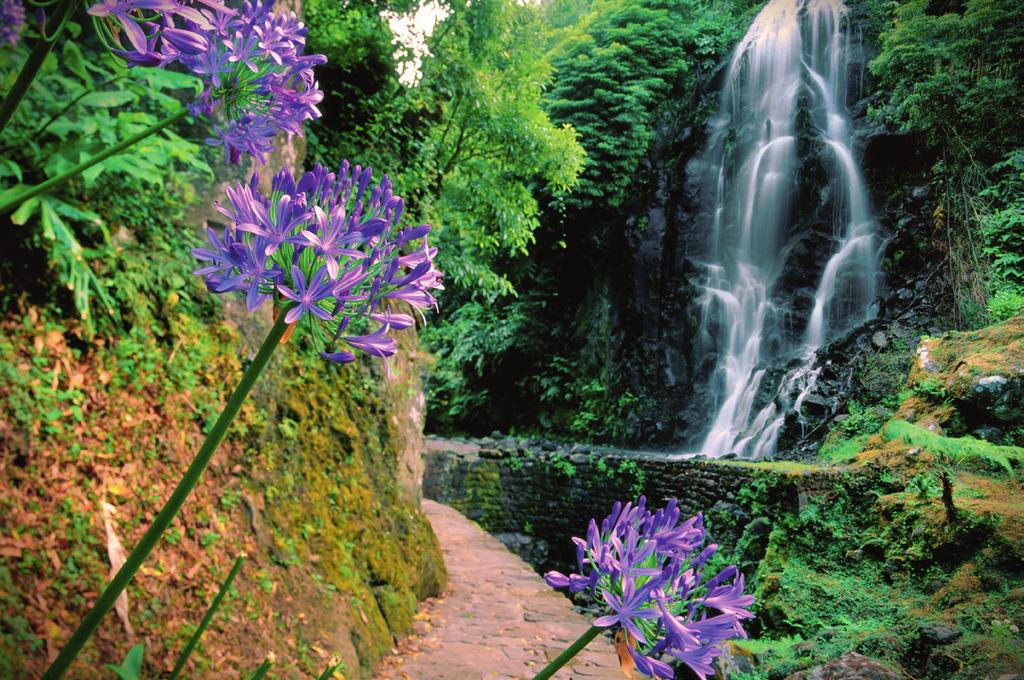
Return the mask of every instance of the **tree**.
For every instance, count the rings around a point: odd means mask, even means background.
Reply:
[[[462,0],[449,5],[450,14],[437,28],[429,44],[431,55],[423,64],[422,87],[415,94],[422,108],[435,110],[434,119],[424,135],[415,168],[402,175],[416,174],[428,204],[423,216],[436,223],[443,246],[445,271],[458,286],[486,298],[515,292],[508,279],[494,268],[497,258],[527,255],[539,224],[538,193],[558,194],[572,190],[582,169],[583,151],[570,124],[554,125],[541,105],[542,92],[550,83],[553,71],[536,36],[543,30],[536,8],[508,0]]]

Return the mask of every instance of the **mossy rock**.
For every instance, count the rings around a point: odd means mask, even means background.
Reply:
[[[976,331],[948,333],[939,338],[923,338],[918,346],[907,384],[923,404],[901,406],[902,418],[914,412],[914,422],[923,422],[924,414],[932,413],[925,404],[930,403],[937,411],[933,414],[942,425],[951,418],[948,404],[955,404],[957,408],[972,425],[992,424],[1002,426],[1024,423],[1024,315]]]

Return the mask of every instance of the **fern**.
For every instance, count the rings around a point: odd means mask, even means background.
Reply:
[[[884,427],[883,434],[887,441],[900,440],[909,445],[922,448],[956,466],[972,460],[981,460],[1001,466],[1012,476],[1015,474],[1014,465],[1024,463],[1024,448],[1013,446],[1000,446],[968,436],[962,437],[946,437],[903,420],[892,420]]]

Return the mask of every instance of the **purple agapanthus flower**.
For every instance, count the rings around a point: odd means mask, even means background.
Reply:
[[[246,154],[264,162],[277,134],[301,135],[304,122],[321,116],[317,106],[324,96],[313,74],[313,67],[327,62],[323,55],[304,55],[306,27],[293,12],[272,13],[273,0],[245,1],[239,11],[229,9],[217,0],[194,0],[203,6],[196,6],[188,0],[103,0],[89,7],[88,12],[111,27],[106,31],[120,48],[113,50],[132,65],[167,67],[176,63],[203,80],[204,88],[190,108],[193,115],[210,120],[212,134],[206,141],[213,146],[223,146],[227,161],[238,164]]]
[[[227,189],[228,204],[215,206],[229,221],[222,234],[208,229],[209,247],[193,249],[193,255],[204,264],[193,273],[203,276],[211,292],[244,291],[249,309],[255,309],[268,299],[274,299],[284,312],[286,323],[304,323],[323,357],[340,364],[355,360],[355,351],[386,359],[397,352],[397,343],[388,333],[415,325],[413,316],[393,309],[403,299],[414,297],[413,310],[437,306],[432,292],[441,288],[441,274],[432,263],[437,250],[427,244],[429,225],[400,229],[404,201],[395,195],[386,175],[370,189],[371,171],[345,162],[335,175],[319,164],[296,181],[286,169],[274,176],[268,196],[260,191],[258,173],[249,182]]]
[[[575,538],[579,574],[547,573],[544,578],[553,587],[568,587],[571,592],[589,591],[609,608],[609,613],[594,620],[595,627],[618,627],[629,633],[629,651],[639,671],[659,678],[674,679],[676,670],[666,661],[679,660],[702,680],[714,672],[710,662],[720,653],[719,644],[731,638],[746,637],[741,621],[754,617],[749,609],[755,598],[744,593],[744,578],[733,565],[706,579],[702,569],[718,547],[713,544],[701,549],[706,537],[701,514],[683,521],[675,498],[654,513],[646,509],[646,499],[641,497],[636,505],[616,503],[610,515],[599,525],[591,519],[585,538]]]
[[[25,11],[24,6],[21,0],[0,0],[0,43],[7,43],[13,46],[19,42],[22,29],[25,23]]]

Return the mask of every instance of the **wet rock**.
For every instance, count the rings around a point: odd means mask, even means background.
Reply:
[[[731,452],[721,455],[720,457],[721,460],[734,460],[739,458],[738,454],[734,452]]]
[[[922,643],[928,645],[943,645],[950,644],[960,638],[962,634],[961,631],[953,627],[941,624],[931,624],[920,627],[920,638]]]
[[[806,671],[802,671],[788,676],[785,680],[900,680],[900,675],[879,662],[854,652],[849,652],[831,662]]]
[[[589,455],[584,453],[574,453],[570,455],[569,459],[573,464],[580,465],[585,464],[589,462]]]
[[[1005,422],[1015,422],[1024,419],[1024,382],[1019,375],[1009,378],[1002,375],[992,375],[979,378],[973,386],[972,392],[981,405],[986,408],[999,420]]]
[[[505,457],[506,453],[499,449],[493,448],[483,448],[478,451],[479,457],[486,459],[501,459]]]
[[[727,680],[741,674],[752,674],[755,670],[752,656],[746,651],[731,642],[726,642],[721,647],[722,652],[713,662],[716,680]]]
[[[977,438],[989,441],[997,440],[1002,434],[1002,429],[989,425],[983,425],[973,430],[971,434]]]

